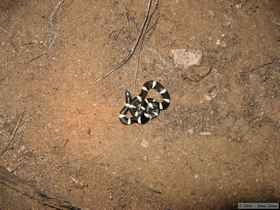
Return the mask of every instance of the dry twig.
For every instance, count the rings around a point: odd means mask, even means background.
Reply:
[[[274,58],[269,62],[259,65],[251,69],[250,70],[249,72],[251,73],[263,68],[267,66],[272,65],[276,63],[280,63],[280,59],[276,57],[277,58]]]
[[[49,33],[48,40],[48,47],[51,48],[54,44],[56,38],[56,34],[55,30],[54,21],[57,15],[57,14],[61,7],[64,2],[64,0],[60,0],[56,5],[53,10],[48,19],[48,29]]]
[[[159,15],[156,19],[152,25],[150,27],[150,24],[156,12],[157,11],[158,11],[159,4],[159,0],[157,0],[155,4],[155,6],[149,18],[147,26],[145,30],[145,35],[150,33],[151,32],[155,29],[159,19]],[[146,36],[144,36],[142,40],[139,48],[139,52],[137,66],[135,73],[134,82],[134,88],[136,88],[136,85],[138,73],[140,65],[141,55],[141,51],[142,53],[144,43]]]
[[[1,26],[0,25],[0,30],[6,33],[10,33],[8,31]]]
[[[147,9],[147,13],[145,16],[144,21],[137,39],[134,45],[131,49],[127,56],[118,64],[110,71],[100,78],[99,78],[95,81],[97,82],[106,78],[116,71],[120,69],[122,67],[127,63],[128,63],[131,58],[132,58],[139,46],[143,45],[143,42],[148,29],[149,29],[149,25],[154,14],[158,7],[158,4],[159,0],[155,0],[156,1],[156,5],[154,11],[152,11],[152,7],[154,3],[154,0],[150,0],[149,0]]]
[[[43,192],[28,184],[28,183],[21,179],[17,177],[11,173],[3,167],[0,166],[0,184],[1,184],[33,200],[35,200],[41,204],[41,205],[60,210],[80,210],[80,208],[74,206],[68,201],[63,200],[55,197],[50,196],[44,192]]]
[[[1,158],[10,148],[12,144],[13,146],[15,139],[16,135],[21,124],[23,120],[24,116],[24,112],[22,113],[21,113],[17,120],[16,124],[8,141],[8,143],[5,148],[1,151],[0,156]]]
[[[33,58],[26,62],[26,64],[29,64],[38,59],[45,55],[47,55],[47,53],[45,52],[43,53],[41,53],[41,54],[34,57]]]
[[[195,75],[197,76],[193,78],[187,77],[189,76],[185,76],[184,75],[183,80],[186,80],[197,83],[204,79],[205,78],[210,75],[213,69],[211,66],[208,71],[203,75]]]

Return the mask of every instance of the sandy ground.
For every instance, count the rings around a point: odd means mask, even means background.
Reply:
[[[144,18],[147,1],[131,0],[108,0],[82,1],[66,0],[54,17],[53,25],[49,25],[49,19],[58,1],[20,0],[0,0],[0,129],[1,151],[13,139],[12,147],[2,155],[0,163],[13,173],[44,191],[62,197],[83,209],[128,209],[139,210],[230,209],[240,201],[280,201],[280,195],[280,30],[280,0],[187,0],[159,1],[159,21],[144,43],[140,58],[138,52],[123,68],[96,84],[95,80],[107,72],[126,55],[135,42]],[[118,113],[123,106],[125,89],[130,88],[136,95],[144,82],[151,79],[160,81],[169,91],[172,98],[171,106],[156,119],[145,125],[123,126],[118,119]],[[1,186],[0,209],[46,209],[35,202],[27,199]],[[201,64],[187,68],[175,64],[172,54],[175,49],[198,50],[202,53]],[[212,71],[208,76],[197,82],[191,80],[204,75],[210,67]],[[138,67],[138,74],[135,86],[135,72]]]

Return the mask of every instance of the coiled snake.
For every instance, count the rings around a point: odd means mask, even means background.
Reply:
[[[126,125],[130,125],[134,123],[144,124],[155,118],[159,116],[160,112],[167,109],[170,104],[170,96],[168,92],[163,85],[156,81],[151,80],[144,83],[140,93],[138,96],[133,97],[129,90],[125,90],[125,106],[120,110],[119,118],[122,123]],[[152,98],[147,98],[148,92],[153,89],[162,97],[162,101],[160,102]],[[130,117],[128,115],[130,111]]]

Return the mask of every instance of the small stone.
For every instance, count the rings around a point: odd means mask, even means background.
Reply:
[[[208,95],[204,95],[205,100],[207,101],[211,101],[212,99],[212,97]]]
[[[242,4],[240,3],[241,4],[237,4],[234,6],[238,9],[242,8]]]
[[[188,50],[186,49],[174,49],[170,52],[172,53],[174,62],[176,67],[184,67],[184,69],[187,69],[192,66],[196,65],[200,65],[202,60],[202,52],[201,50],[193,49]]]
[[[71,176],[71,180],[76,184],[78,183],[78,180],[76,178],[72,177]]]
[[[144,148],[147,148],[149,146],[149,142],[144,139],[143,139],[140,145]]]
[[[220,46],[225,48],[227,46],[225,42],[226,41],[221,41],[219,38],[216,42],[216,45]]]
[[[199,177],[198,173],[197,175],[196,173],[194,176],[195,179],[198,179]]]
[[[23,145],[19,148],[18,153],[24,152],[26,149],[27,148]]]
[[[207,136],[211,135],[211,132],[200,132],[199,135],[203,136]]]
[[[213,10],[209,10],[208,12],[210,17],[213,18],[215,17],[215,14]]]
[[[190,135],[194,134],[194,130],[195,129],[191,128],[187,130],[187,133]]]

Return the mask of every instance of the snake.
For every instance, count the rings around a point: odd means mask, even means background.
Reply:
[[[121,110],[119,114],[119,119],[122,124],[127,125],[131,125],[135,123],[141,124],[145,124],[155,118],[159,116],[160,112],[167,109],[169,107],[171,99],[169,93],[165,87],[159,82],[154,80],[151,80],[144,83],[139,94],[140,95],[135,96],[128,90],[125,91],[125,105]],[[154,90],[161,96],[162,100],[158,101],[153,98],[146,98],[150,90]]]

